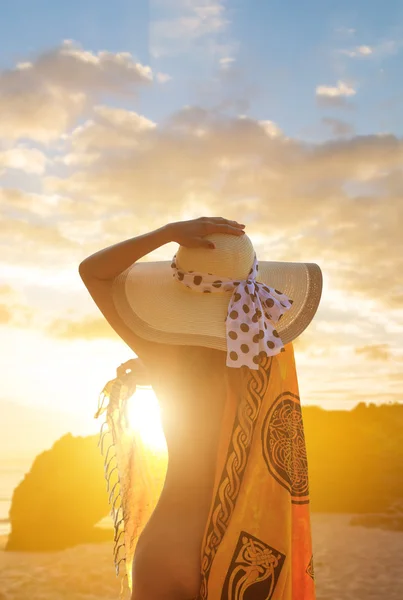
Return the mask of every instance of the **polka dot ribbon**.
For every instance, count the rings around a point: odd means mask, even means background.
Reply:
[[[227,366],[237,368],[244,366],[257,370],[263,357],[272,356],[284,351],[283,344],[273,324],[277,323],[285,312],[290,309],[293,301],[280,291],[256,281],[259,267],[255,253],[253,265],[246,280],[234,280],[210,274],[200,273],[192,271],[184,272],[176,267],[176,253],[172,261],[173,277],[188,288],[202,293],[233,292],[229,302],[226,320],[227,346]]]

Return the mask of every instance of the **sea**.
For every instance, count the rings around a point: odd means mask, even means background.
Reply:
[[[16,487],[24,477],[24,476],[29,470],[33,461],[32,459],[9,459],[6,461],[0,461],[0,536],[7,535],[10,533],[9,511],[10,509],[13,492]]]

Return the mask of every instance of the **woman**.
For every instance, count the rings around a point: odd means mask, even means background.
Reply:
[[[104,396],[109,399],[108,422],[117,452],[128,582],[132,600],[187,600],[262,599],[315,600],[310,529],[306,452],[291,341],[309,324],[319,304],[322,281],[318,265],[258,262],[243,224],[222,218],[202,218],[189,221],[177,222],[95,253],[80,264],[79,272],[91,296],[111,326],[140,358],[120,367],[117,379],[105,385]],[[159,399],[169,458],[165,481],[155,487],[153,458],[138,440],[134,443],[122,419],[126,402],[138,383],[151,383]],[[146,263],[138,260],[171,240],[181,245],[172,262]]]

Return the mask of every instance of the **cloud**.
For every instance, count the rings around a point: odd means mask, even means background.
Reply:
[[[339,137],[351,135],[354,133],[354,129],[353,125],[339,119],[327,117],[322,118],[322,123],[330,129],[333,135]]]
[[[29,327],[32,321],[33,315],[33,310],[22,301],[22,294],[7,284],[2,284],[0,287],[0,326],[5,325],[17,327]]]
[[[235,61],[235,59],[234,57],[226,56],[219,59],[219,64],[222,69],[229,69]]]
[[[403,270],[403,242],[398,220],[402,210],[403,178],[401,171],[402,140],[394,136],[379,135],[359,136],[312,145],[285,137],[275,123],[247,118],[231,118],[201,107],[185,107],[163,122],[130,131],[110,118],[107,133],[90,126],[91,135],[82,139],[82,149],[94,148],[98,155],[91,164],[77,163],[67,177],[45,177],[44,184],[46,194],[76,199],[79,229],[72,218],[63,224],[64,236],[93,244],[95,222],[90,207],[109,218],[96,219],[98,240],[119,240],[188,215],[207,213],[242,218],[247,214],[249,234],[277,240],[270,245],[278,260],[311,260],[323,263],[334,285],[347,292],[362,295],[394,308],[403,307],[403,298],[398,273]],[[75,134],[67,141],[77,152],[79,136]],[[344,123],[327,122],[340,131]],[[128,113],[127,121],[137,123],[137,117]],[[113,149],[106,146],[109,138]],[[89,216],[82,212],[85,205]]]
[[[58,148],[59,171],[43,177],[43,192],[35,194],[15,189],[3,189],[0,196],[0,240],[8,250],[1,260],[30,289],[34,281],[33,300],[43,298],[44,311],[35,311],[36,321],[50,338],[68,342],[79,340],[118,340],[117,335],[92,305],[93,315],[68,314],[68,305],[78,309],[86,296],[77,276],[78,263],[87,255],[118,242],[152,230],[168,222],[209,214],[244,221],[261,260],[318,262],[324,275],[323,297],[316,318],[294,345],[306,379],[302,384],[311,401],[323,401],[323,396],[309,382],[309,368],[321,372],[322,387],[334,389],[334,364],[346,366],[339,394],[330,395],[335,402],[341,397],[354,403],[357,385],[365,384],[378,399],[397,398],[399,382],[385,375],[388,354],[393,360],[403,334],[401,273],[403,269],[403,245],[400,216],[403,210],[402,138],[390,135],[353,136],[314,144],[286,136],[274,121],[235,117],[203,106],[186,106],[158,124],[136,112],[97,104],[88,118],[66,135]],[[0,316],[5,322],[16,313],[13,304],[28,305],[23,299],[8,302],[0,296]],[[173,243],[146,257],[150,260],[165,260],[175,253]],[[339,131],[344,122],[327,121],[327,126]],[[66,284],[62,272],[74,273]],[[35,276],[39,265],[43,274]]]
[[[393,310],[403,308],[403,295],[398,274],[403,270],[403,246],[399,216],[402,212],[403,176],[401,171],[402,139],[392,135],[353,136],[317,144],[306,144],[303,140],[286,137],[274,121],[229,116],[217,110],[198,106],[186,106],[158,124],[137,112],[96,104],[87,120],[64,136],[52,157],[61,168],[42,177],[43,190],[36,194],[9,188],[0,191],[0,237],[8,250],[7,261],[14,265],[34,265],[72,264],[100,248],[189,215],[216,214],[230,218],[247,218],[248,231],[260,244],[260,253],[275,255],[277,260],[310,260],[322,264],[334,287],[362,298],[376,298],[376,302]],[[326,117],[323,122],[337,134],[347,134],[349,124]]]
[[[0,258],[0,262],[17,265],[35,265],[42,261],[44,265],[51,262],[65,261],[69,253],[79,250],[78,244],[64,236],[60,231],[57,221],[61,218],[56,209],[57,196],[53,196],[53,208],[51,200],[52,196],[44,197],[34,194],[28,194],[18,190],[0,188],[0,240],[3,245],[8,248],[6,262],[4,255]]]
[[[321,85],[316,87],[316,94],[319,96],[335,97],[342,96],[352,96],[356,94],[356,91],[349,85],[342,81],[338,81],[337,86],[327,86]]]
[[[76,308],[83,299],[85,290],[73,291],[80,286],[76,270],[80,261],[87,255],[112,244],[156,228],[168,222],[207,214],[245,220],[260,259],[317,262],[324,273],[323,301],[313,323],[295,344],[300,359],[323,373],[323,384],[332,389],[334,374],[328,364],[349,365],[342,379],[349,379],[351,390],[343,394],[353,399],[356,382],[365,382],[376,396],[387,358],[395,356],[403,331],[401,274],[403,270],[403,241],[400,229],[403,207],[402,138],[391,135],[356,136],[348,123],[325,116],[321,122],[340,138],[316,144],[286,136],[267,113],[265,120],[227,116],[225,107],[186,106],[158,123],[135,111],[106,106],[100,96],[108,87],[108,76],[103,72],[98,81],[78,77],[78,73],[69,72],[63,61],[55,58],[61,69],[59,77],[41,71],[41,81],[46,80],[43,112],[38,101],[37,122],[21,120],[15,135],[34,133],[40,141],[58,139],[49,158],[27,145],[5,146],[1,153],[3,168],[19,168],[42,175],[43,188],[34,192],[9,187],[0,190],[0,241],[7,250],[0,258],[0,266],[30,287],[43,285],[45,319],[53,312],[51,325],[45,325],[48,336],[65,340],[118,339],[115,333],[101,316],[71,317],[61,304],[61,295]],[[32,308],[9,287],[0,299],[0,323],[32,327]],[[355,88],[340,81],[335,88],[321,85],[321,95],[330,102],[345,101],[355,96]],[[22,78],[40,68],[36,60],[13,69],[24,93],[37,93],[38,85]],[[115,64],[112,88],[119,94],[148,82],[125,83],[125,65],[120,72]],[[54,272],[63,280],[63,269],[74,274],[74,282],[52,293]],[[76,112],[70,111],[68,103],[72,94],[83,94]],[[171,246],[160,248],[157,260],[171,256]],[[10,113],[16,124],[21,116],[18,102]],[[65,121],[52,118],[52,106],[62,111]],[[208,34],[191,39],[207,42]],[[231,74],[232,68],[222,70],[219,76]],[[227,51],[216,58],[232,58]],[[0,87],[0,103],[4,101],[4,90]],[[391,376],[390,385],[399,385]],[[384,396],[393,396],[391,388]],[[57,102],[54,90],[60,91]]]
[[[367,45],[362,45],[356,47],[352,49],[344,49],[340,51],[341,53],[353,58],[358,57],[366,57],[370,56],[374,53],[374,49],[371,47]]]
[[[316,96],[318,104],[322,106],[346,106],[346,98],[355,96],[357,92],[352,86],[342,81],[338,81],[336,86],[318,85],[316,88]]]
[[[157,81],[162,84],[166,83],[172,80],[172,76],[166,73],[158,72],[157,71],[156,77]]]
[[[95,99],[105,94],[112,95],[132,94],[138,87],[149,84],[152,80],[152,73],[149,67],[137,63],[129,53],[112,53],[104,51],[93,53],[85,50],[71,41],[65,41],[62,46],[43,53],[31,62],[20,63],[13,69],[0,71],[0,127],[3,138],[13,139],[30,138],[46,143],[56,139],[73,125],[76,120],[89,106]]]
[[[367,359],[372,360],[388,361],[391,357],[390,348],[389,344],[374,344],[361,347],[356,347],[356,354],[363,354]]]
[[[403,41],[399,40],[384,40],[376,44],[370,45],[362,45],[347,49],[341,49],[339,52],[351,58],[385,58],[397,54],[400,50],[403,44]]]
[[[285,139],[282,131],[277,124],[272,121],[268,120],[262,120],[258,121],[259,126],[263,128],[266,134],[270,137],[275,138],[280,137],[284,139]]]
[[[101,156],[100,152],[112,154],[126,148],[135,148],[144,138],[144,134],[155,127],[155,123],[136,112],[100,105],[94,107],[92,117],[81,125],[75,128],[70,135],[64,135],[63,142],[69,146],[69,152],[62,152],[56,156],[55,161],[72,167],[85,164],[90,165],[96,161]]]
[[[35,148],[30,148],[20,145],[6,150],[0,151],[0,173],[2,169],[17,169],[25,171],[27,173],[40,175],[44,173],[46,168],[46,164],[48,160],[43,152]]]
[[[178,0],[174,2],[163,2],[166,16],[160,18],[152,19],[150,26],[150,52],[156,58],[175,55],[192,50],[192,55],[200,46],[205,49],[209,46],[209,42],[226,31],[229,24],[223,0]],[[217,44],[212,44],[215,52],[220,50]]]
[[[10,324],[12,319],[12,315],[10,310],[9,309],[6,305],[0,303],[0,325]]]
[[[117,335],[104,318],[98,318],[88,317],[78,321],[73,321],[65,319],[55,319],[47,328],[47,333],[53,337],[70,340],[81,339],[85,340],[100,339],[104,338],[109,339],[116,339]]]
[[[390,373],[388,376],[389,379],[399,381],[399,382],[403,382],[403,372],[400,372],[396,373]]]
[[[76,219],[79,215],[81,210],[73,199],[54,194],[50,195],[26,192],[20,189],[12,188],[0,188],[0,214],[6,219],[12,212],[15,218],[19,218],[26,221],[39,219],[49,219],[56,214],[60,217],[69,216],[73,214]],[[92,207],[92,215],[97,214],[95,207]],[[83,213],[87,216],[90,214],[84,210]]]
[[[26,192],[20,189],[3,187],[5,188],[0,188],[0,227],[2,222],[7,223],[7,220],[23,221],[27,224],[41,220],[46,224],[52,221],[52,217],[56,215],[60,222],[60,228],[71,220],[77,224],[81,218],[88,220],[91,216],[94,220],[106,215],[104,211],[91,203],[86,203],[78,204],[76,200],[67,196],[60,194],[39,194],[31,192]],[[14,237],[9,237],[9,242],[13,243],[16,241]],[[7,234],[7,227],[4,228]],[[23,254],[23,247],[20,252]],[[87,222],[87,227],[91,228]]]
[[[28,222],[16,219],[10,220],[0,219],[0,233],[2,240],[11,245],[23,243],[24,247],[21,250],[21,255],[29,254],[30,246],[37,252],[36,259],[31,256],[32,260],[36,260],[40,257],[39,249],[39,245],[41,246],[44,254],[48,253],[52,247],[54,252],[71,249],[74,244],[62,236],[55,227],[51,224]]]

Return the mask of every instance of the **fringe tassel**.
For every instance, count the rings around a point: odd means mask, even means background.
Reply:
[[[105,420],[102,425],[100,431],[98,446],[104,459],[104,473],[107,485],[107,491],[114,527],[114,542],[113,554],[116,576],[121,578],[120,595],[120,600],[130,600],[130,592],[126,567],[121,574],[121,565],[126,566],[125,525],[125,519],[123,503],[121,492],[121,483],[116,452],[110,457],[111,450],[115,450],[112,413],[117,409],[120,420],[124,415],[125,402],[133,395],[136,388],[134,378],[131,373],[107,382],[99,396],[98,403],[98,408],[94,418],[98,418],[105,413]],[[108,447],[105,452],[105,438],[110,435],[111,439]],[[115,472],[117,480],[111,488],[112,477]]]
[[[119,525],[120,527],[121,522],[124,522],[123,513],[122,507],[120,506],[116,512],[114,520],[115,535],[116,535],[116,530],[117,532]],[[119,518],[120,516],[120,520],[118,520]]]

